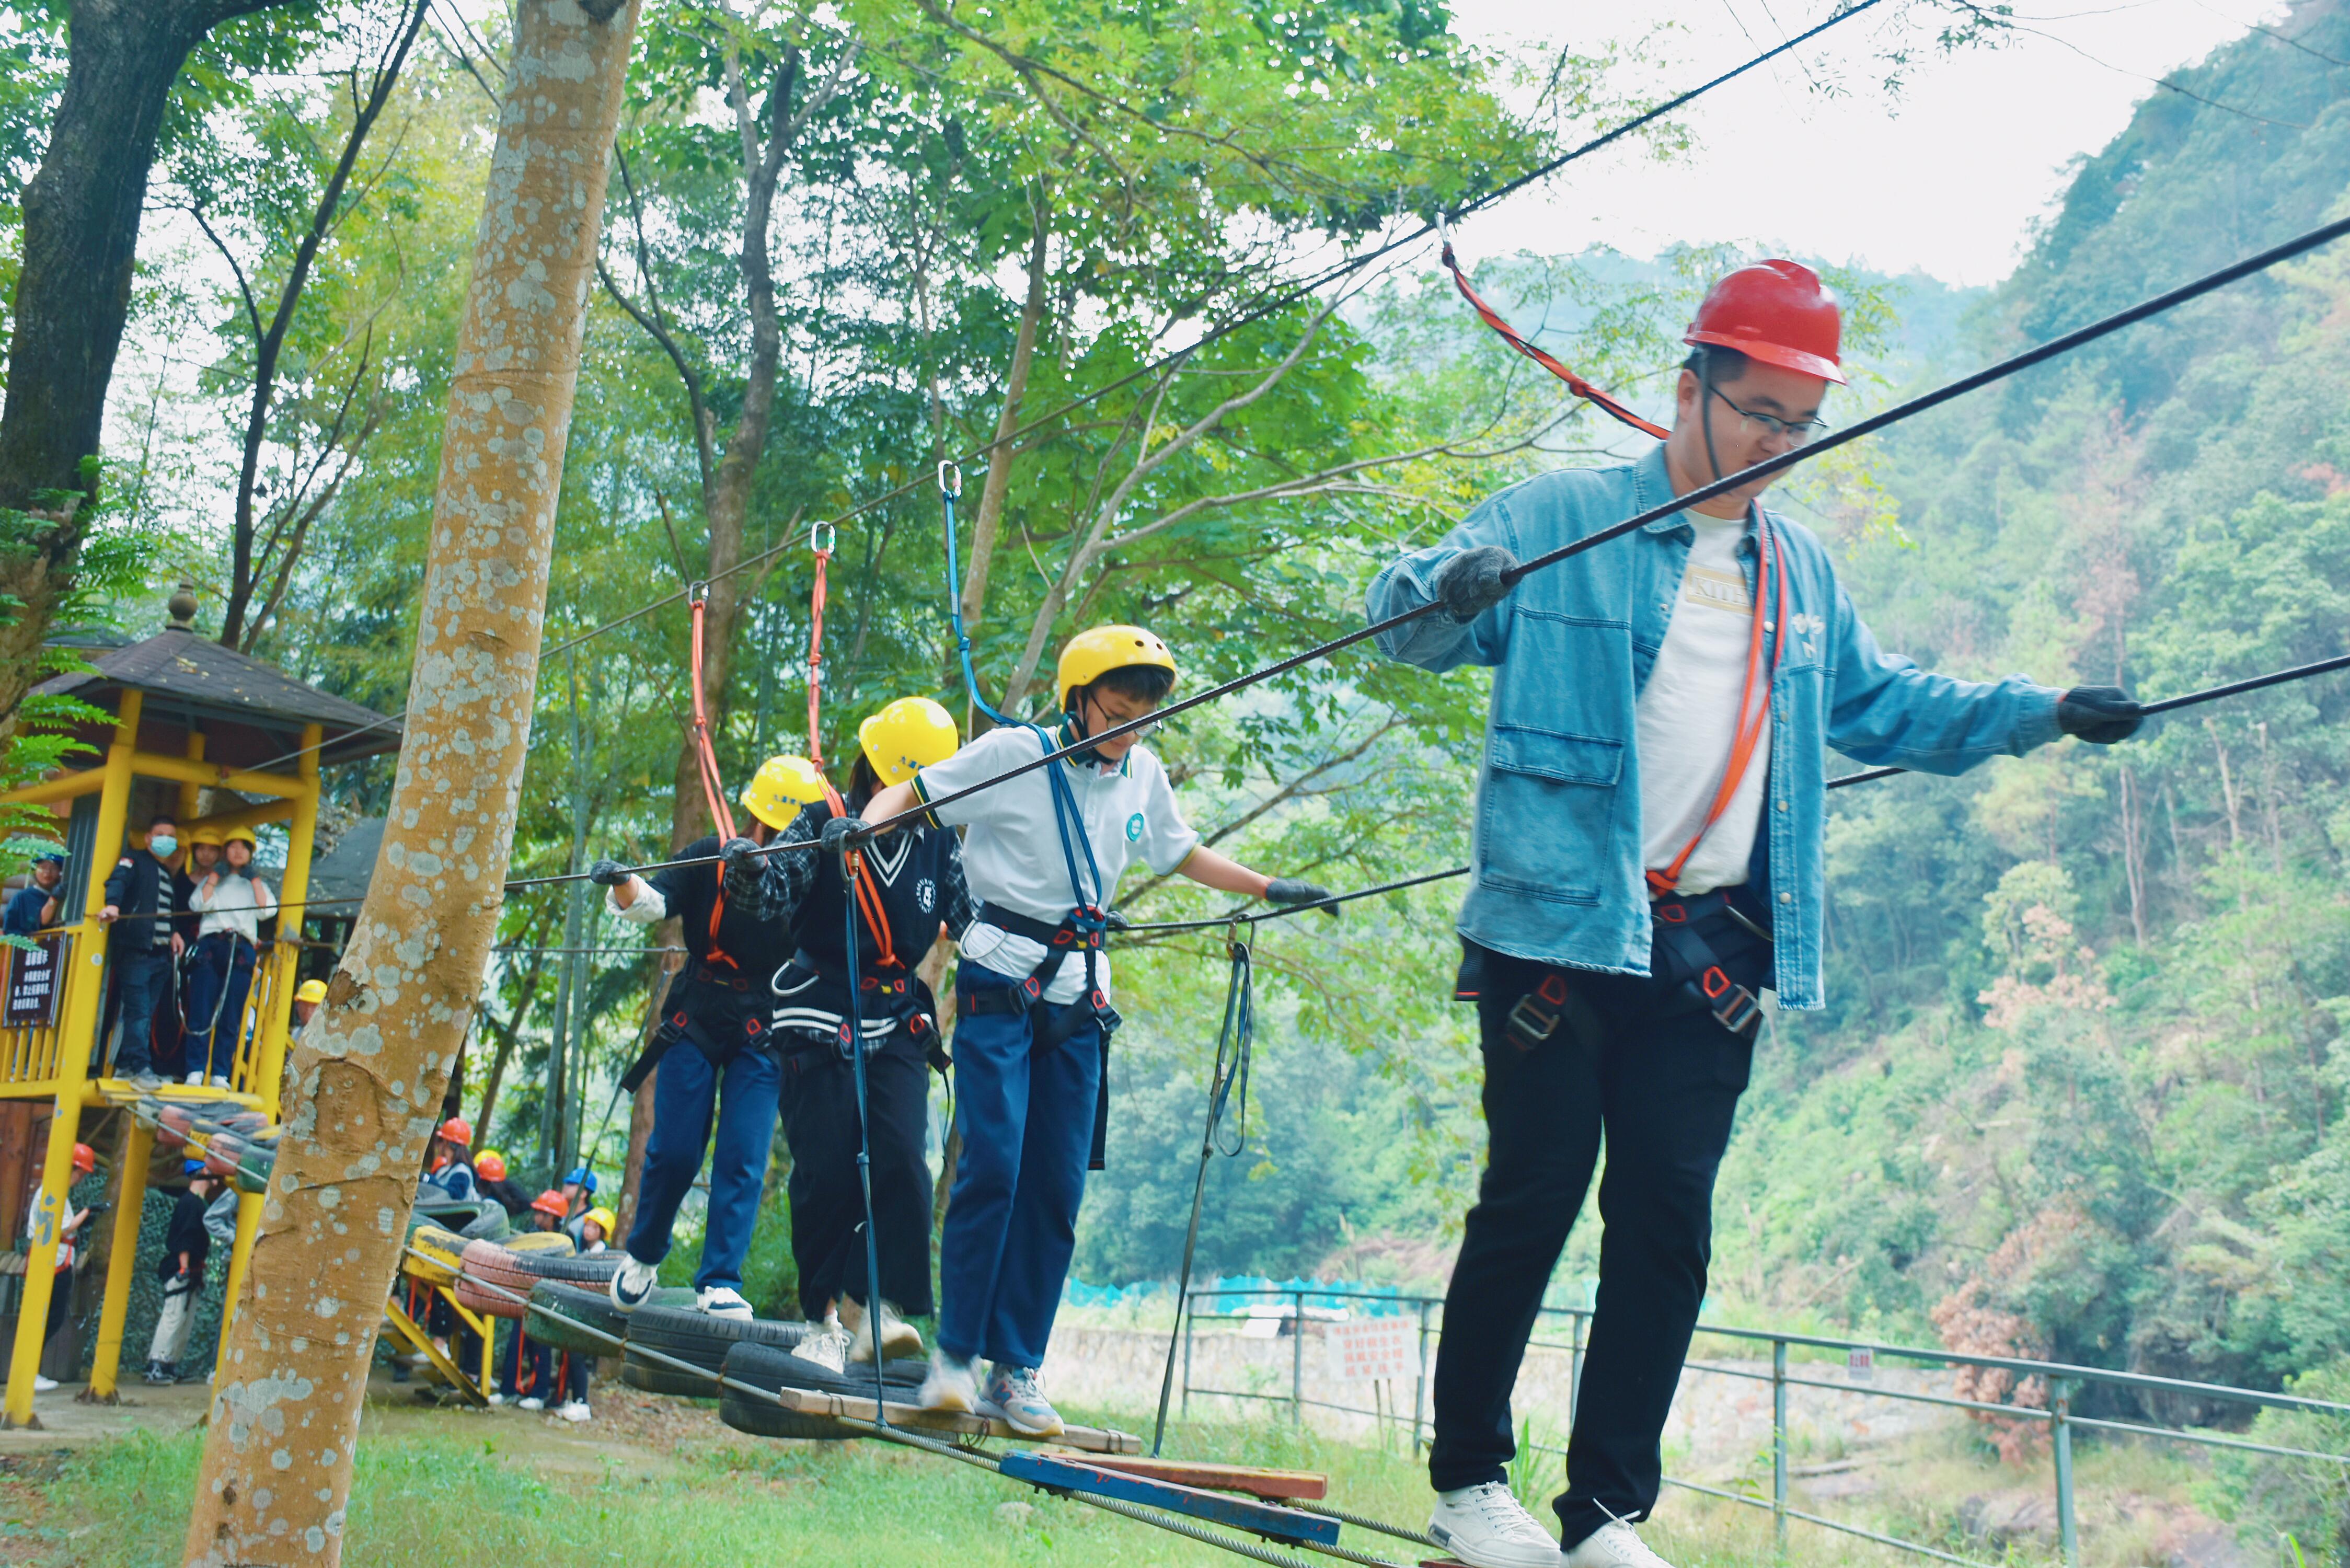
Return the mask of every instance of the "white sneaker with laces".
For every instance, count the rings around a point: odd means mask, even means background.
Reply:
[[[227,1075],[214,1075],[209,1079],[210,1087],[225,1090],[232,1087],[231,1079]]]
[[[851,1337],[847,1330],[838,1323],[829,1321],[821,1324],[811,1324],[791,1352],[793,1356],[837,1375],[844,1372],[850,1350]]]
[[[1563,1568],[1671,1568],[1670,1564],[1642,1542],[1631,1525],[1619,1520],[1612,1520],[1565,1552]]]
[[[645,1302],[658,1283],[658,1264],[641,1262],[629,1253],[619,1271],[612,1276],[608,1294],[616,1308],[623,1313],[631,1312]]]
[[[1019,1432],[1031,1438],[1061,1436],[1065,1429],[1063,1419],[1043,1394],[1035,1369],[1003,1366],[994,1366],[981,1396],[980,1413],[999,1417]]]
[[[591,1408],[585,1401],[574,1399],[565,1402],[556,1413],[562,1418],[574,1423],[583,1423],[591,1419]]]
[[[543,1411],[546,1407],[544,1399],[535,1396],[522,1397],[517,1403],[517,1408],[525,1411]]]
[[[202,1086],[205,1080],[205,1075],[202,1071],[189,1072],[185,1076],[185,1085],[191,1086]]]
[[[59,1386],[58,1382],[36,1372],[33,1380],[33,1386],[36,1392],[51,1392]]]
[[[929,1373],[917,1398],[924,1409],[972,1412],[979,1402],[975,1363],[957,1358],[941,1347],[932,1351]]]
[[[882,1353],[885,1360],[921,1355],[924,1347],[919,1331],[903,1321],[895,1306],[885,1300],[880,1303],[879,1314]],[[873,1359],[874,1349],[871,1322],[862,1304],[844,1296],[838,1305],[839,1323],[855,1335],[848,1359],[868,1364]]]
[[[750,1303],[733,1287],[708,1287],[697,1290],[696,1305],[698,1310],[709,1315],[746,1320],[754,1319],[755,1314]]]
[[[1440,1493],[1426,1532],[1443,1549],[1471,1568],[1560,1568],[1560,1548],[1541,1524],[1521,1505],[1504,1482],[1491,1482]]]

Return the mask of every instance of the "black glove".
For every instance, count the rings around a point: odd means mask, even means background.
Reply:
[[[1285,877],[1272,879],[1263,897],[1270,902],[1290,905],[1320,903],[1332,898],[1331,892],[1318,885],[1301,879]],[[1335,919],[1340,912],[1336,906],[1326,904],[1322,911]],[[1499,552],[1505,556],[1507,552]]]
[[[761,874],[762,848],[755,841],[744,836],[736,836],[726,841],[721,851],[724,872],[738,878],[754,878]]]
[[[1112,931],[1123,931],[1129,929],[1131,922],[1120,910],[1111,909],[1104,912],[1105,929]]]
[[[599,858],[593,863],[588,873],[588,879],[594,884],[608,888],[625,886],[633,874],[629,867],[620,862],[608,858]]]
[[[1435,596],[1455,621],[1465,625],[1505,597],[1511,587],[1504,575],[1517,568],[1518,561],[1510,550],[1497,545],[1467,549],[1446,562],[1438,573],[1434,585]]]
[[[2064,693],[2058,702],[2057,718],[2063,731],[2095,744],[2110,744],[2126,739],[2137,732],[2144,722],[2142,706],[2116,687],[2077,687]]]
[[[831,817],[823,824],[819,842],[821,850],[827,854],[837,855],[861,846],[874,836],[873,827],[854,815]]]

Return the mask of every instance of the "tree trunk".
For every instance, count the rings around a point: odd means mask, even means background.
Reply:
[[[961,596],[961,607],[967,631],[979,624],[984,607],[989,572],[1015,462],[1015,444],[1010,439],[1018,427],[1038,332],[1045,307],[1050,213],[1041,189],[1035,202],[1032,239],[1027,265],[1027,288],[993,444],[990,452]]]
[[[638,6],[615,0],[522,0],[455,364],[404,739],[383,848],[356,929],[320,1012],[295,1051],[285,1137],[230,1341],[224,1346],[185,1552],[192,1565],[331,1563],[339,1560],[367,1371],[443,1083],[465,1033],[494,935],[529,740],[554,522],[606,182]]]
[[[40,675],[38,651],[60,600],[69,592],[87,521],[79,504],[94,499],[104,404],[127,317],[142,209],[161,124],[173,84],[190,49],[217,24],[283,0],[79,0],[70,8],[68,74],[41,164],[22,195],[21,255],[0,431],[0,605],[16,600],[14,616],[0,618],[0,745],[13,733],[23,697]]]

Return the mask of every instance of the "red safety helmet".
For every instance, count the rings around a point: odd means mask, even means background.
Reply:
[[[88,1145],[77,1142],[73,1147],[71,1157],[71,1166],[74,1170],[86,1175],[95,1172],[97,1160],[94,1149]]]
[[[1764,363],[1840,384],[1846,379],[1840,368],[1840,309],[1835,296],[1810,268],[1786,259],[1771,259],[1737,269],[1716,282],[1702,300],[1683,342],[1728,348]]]
[[[476,1160],[474,1168],[478,1176],[486,1180],[502,1182],[507,1175],[507,1167],[503,1156],[494,1151],[484,1151]]]
[[[542,1192],[533,1202],[531,1206],[534,1210],[561,1219],[568,1214],[568,1205],[559,1191],[550,1189]]]
[[[445,1121],[439,1129],[437,1136],[442,1139],[463,1147],[470,1147],[472,1137],[472,1129],[469,1123],[462,1118],[452,1116]]]

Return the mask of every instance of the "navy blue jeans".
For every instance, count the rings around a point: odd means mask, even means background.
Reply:
[[[639,1262],[658,1264],[668,1253],[675,1215],[701,1168],[703,1152],[711,1144],[713,1113],[717,1127],[697,1288],[738,1288],[764,1184],[777,1117],[780,1077],[774,1060],[762,1050],[738,1049],[720,1074],[698,1047],[685,1040],[661,1055],[655,1081],[654,1124],[648,1144],[638,1207],[626,1250]]]
[[[216,932],[201,938],[188,971],[185,1013],[186,1020],[185,1055],[188,1071],[225,1077],[232,1072],[255,963],[255,947],[234,933]]]
[[[115,961],[116,982],[120,990],[122,1031],[113,1066],[114,1076],[126,1077],[150,1070],[151,1034],[157,1013],[169,1006],[173,959],[169,948],[118,955]]]
[[[968,1000],[973,992],[1014,988],[1017,981],[968,961],[958,971],[958,1020],[954,1039],[956,1115],[962,1151],[941,1232],[940,1269],[942,1298],[937,1343],[950,1354],[966,1359],[981,1354],[1000,1364],[1035,1369],[1043,1362],[1068,1268],[1091,1146],[1100,1066],[1099,1026],[1088,1022],[1055,1048],[1033,1050],[1031,1012],[972,1014]],[[1070,1009],[1047,1008],[1056,1019]]]

